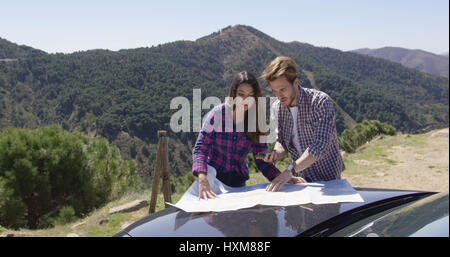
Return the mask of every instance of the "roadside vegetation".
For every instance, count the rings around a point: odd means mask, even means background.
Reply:
[[[15,129],[0,133],[0,213],[2,219],[0,225],[0,236],[54,236],[58,237],[75,236],[109,237],[114,235],[136,221],[148,215],[148,206],[132,212],[108,214],[112,208],[137,200],[150,200],[151,190],[149,185],[142,184],[133,172],[131,161],[125,161],[115,152],[114,148],[101,139],[89,139],[81,134],[66,132],[57,127],[47,127],[36,130]],[[437,191],[448,190],[448,129],[413,135],[398,133],[394,135],[380,134],[364,140],[362,145],[355,148],[354,153],[342,152],[346,170],[341,175],[355,187],[368,187],[433,190]],[[46,214],[40,215],[36,227],[30,226],[28,214],[33,212],[23,200],[28,201],[24,189],[26,184],[36,192],[28,191],[38,204],[40,199],[53,199],[42,205],[50,210]],[[171,177],[172,203],[176,203],[196,178],[188,172],[185,176]],[[268,182],[262,173],[255,171],[253,157],[249,155],[250,178],[246,185],[262,184]],[[165,209],[161,183],[155,211]],[[288,156],[275,164],[282,171],[292,160]],[[91,205],[80,205],[84,196],[99,200]],[[76,165],[70,165],[69,160],[76,160],[81,163],[86,163],[80,171],[74,171]],[[81,186],[82,181],[77,181],[74,174],[85,176],[87,185]],[[66,201],[56,202],[62,196],[52,198],[62,191]],[[428,176],[435,180],[428,181],[420,176]],[[108,170],[115,176],[103,173]],[[85,190],[94,186],[95,191]],[[24,179],[29,175],[33,179]],[[7,162],[14,159],[14,155],[16,162]],[[72,156],[68,153],[79,153]],[[433,153],[429,158],[427,153]],[[39,191],[42,187],[47,190]],[[69,171],[75,174],[64,173]],[[355,130],[365,131],[361,128]]]

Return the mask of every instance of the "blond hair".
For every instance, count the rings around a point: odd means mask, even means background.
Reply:
[[[291,83],[293,83],[297,77],[297,66],[294,60],[288,57],[282,56],[280,56],[276,58],[265,68],[261,77],[265,80],[264,81],[268,83],[282,76],[286,76],[284,77]]]

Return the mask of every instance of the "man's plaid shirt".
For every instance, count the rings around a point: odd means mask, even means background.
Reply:
[[[313,89],[299,87],[299,96],[297,102],[298,111],[297,124],[297,129],[300,146],[300,152],[297,151],[292,141],[294,137],[293,132],[293,120],[289,108],[282,105],[279,100],[273,103],[271,107],[271,117],[274,121],[276,125],[277,144],[281,144],[285,150],[289,152],[294,161],[298,159],[306,150],[318,160],[310,166],[297,174],[309,181],[324,181],[336,179],[340,179],[340,174],[345,168],[340,152],[335,122],[335,110],[333,101],[326,93]]]
[[[231,110],[230,112],[231,107],[226,104],[222,104],[215,107],[209,112],[201,130],[199,134],[193,150],[193,161],[192,174],[197,176],[199,172],[207,173],[207,165],[214,167],[217,172],[217,177],[224,175],[232,179],[231,183],[239,185],[249,179],[249,172],[246,158],[250,150],[255,154],[267,150],[266,144],[254,144],[251,139],[247,136],[245,132],[237,132],[234,127],[231,132],[226,132],[225,125],[228,124],[233,124],[232,120],[233,118]],[[258,169],[271,181],[281,172],[271,163],[267,163],[262,160],[255,158],[255,162]],[[214,116],[221,111],[222,122],[215,125],[222,127],[214,129]],[[228,123],[226,121],[228,118]]]

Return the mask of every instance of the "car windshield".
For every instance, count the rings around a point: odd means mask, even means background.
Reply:
[[[428,237],[432,236],[441,237],[449,237],[449,211],[448,192],[443,192],[415,202],[402,205],[377,214],[362,220],[335,233],[330,236],[381,237]]]

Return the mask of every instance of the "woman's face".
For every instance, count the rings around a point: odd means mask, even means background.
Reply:
[[[237,87],[236,97],[241,97],[243,101],[244,105],[244,110],[247,111],[255,102],[254,96],[255,97],[253,88],[250,84],[244,83],[240,85]]]

